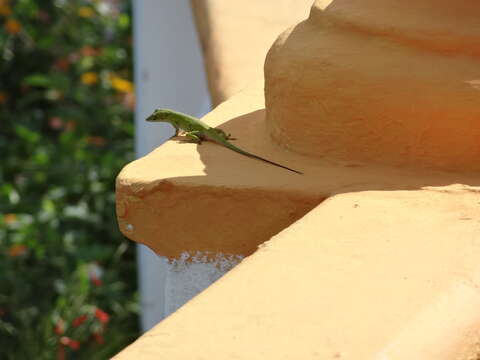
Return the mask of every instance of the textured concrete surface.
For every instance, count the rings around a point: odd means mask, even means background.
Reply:
[[[418,191],[372,191],[342,194],[330,198],[298,222],[269,241],[225,276],[119,354],[115,360],[132,359],[289,359],[426,360],[477,359],[479,355],[480,299],[480,188],[457,185]]]

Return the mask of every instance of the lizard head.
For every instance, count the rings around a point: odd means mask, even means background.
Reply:
[[[174,114],[175,113],[171,110],[167,109],[156,109],[153,113],[153,114],[146,118],[147,121],[156,122],[171,122],[170,120]]]

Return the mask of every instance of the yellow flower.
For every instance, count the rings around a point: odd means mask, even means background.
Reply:
[[[78,15],[85,18],[88,18],[94,15],[94,11],[91,7],[83,6],[78,9]]]
[[[20,23],[14,19],[9,19],[5,22],[4,26],[7,32],[11,34],[16,34],[21,31],[22,27]]]
[[[122,92],[129,93],[133,92],[134,87],[132,82],[126,80],[114,75],[112,75],[110,79],[112,87],[118,91]]]
[[[20,256],[26,253],[28,248],[25,245],[21,244],[15,244],[10,247],[7,252],[9,256],[14,257]]]
[[[2,91],[0,91],[0,104],[3,104],[7,102],[8,96],[6,92]]]
[[[0,2],[0,15],[5,16],[10,16],[12,13],[12,11],[9,5],[5,3]]]
[[[4,220],[6,224],[11,224],[15,222],[16,222],[17,218],[16,214],[12,213],[8,213],[4,215]]]
[[[83,74],[82,73],[81,80],[83,84],[90,85],[97,83],[98,79],[98,75],[94,72],[87,72]]]

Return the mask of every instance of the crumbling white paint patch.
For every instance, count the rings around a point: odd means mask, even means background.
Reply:
[[[187,253],[183,253],[179,259],[169,261],[167,265],[167,275],[165,281],[165,312],[167,316],[183,305],[192,298],[217,280],[241,261],[244,256],[218,254],[213,258],[203,253],[199,252],[193,256]]]

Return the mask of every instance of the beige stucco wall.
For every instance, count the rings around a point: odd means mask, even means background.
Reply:
[[[425,169],[406,169],[375,165],[355,164],[326,158],[317,159],[299,155],[285,149],[272,140],[265,125],[265,114],[263,96],[263,82],[259,83],[236,95],[202,119],[211,126],[218,126],[238,138],[234,143],[243,149],[302,171],[305,175],[299,175],[241,155],[209,142],[198,145],[177,139],[169,141],[148,155],[125,166],[117,179],[117,213],[120,230],[130,239],[146,244],[160,255],[174,259],[184,252],[195,253],[199,251],[211,253],[221,252],[225,254],[250,255],[257,246],[300,218],[326,198],[334,194],[354,191],[377,190],[417,189],[427,186],[442,186],[456,183],[475,184],[479,177],[474,174],[447,173]]]
[[[150,154],[124,167],[117,180],[117,211],[120,230],[131,239],[144,243],[168,259],[176,259],[184,252],[205,254],[205,261],[216,254],[251,255],[229,273],[118,355],[116,359],[231,359],[446,359],[471,360],[479,357],[480,296],[478,278],[480,259],[479,117],[478,58],[478,3],[423,0],[411,4],[392,0],[316,1],[309,19],[283,33],[271,49],[266,64],[265,96],[262,80],[225,101],[203,119],[208,125],[220,127],[237,138],[235,144],[243,149],[302,171],[302,176],[237,154],[211,142],[197,145],[174,138]],[[236,67],[226,62],[221,63],[232,72]],[[217,83],[218,94],[227,87]]]
[[[218,0],[191,0],[193,10],[203,50],[212,102],[216,105],[225,100],[244,88],[257,79],[263,77],[263,66],[266,53],[278,35],[288,27],[306,18],[313,0],[278,0],[274,1],[266,0],[259,1],[255,0],[232,1]]]

